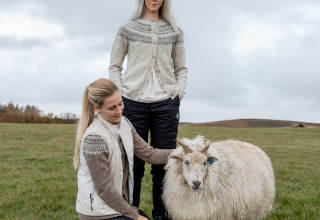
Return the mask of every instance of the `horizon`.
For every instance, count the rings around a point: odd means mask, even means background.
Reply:
[[[291,122],[298,123],[313,124],[320,125],[320,122],[310,122],[306,121],[288,120],[275,119],[261,118],[235,118],[231,119],[226,119],[214,121],[195,122],[185,121],[179,121],[179,124],[202,124],[209,123],[224,122],[233,121],[250,120],[254,120],[273,121]],[[4,103],[0,101],[0,105],[7,105],[10,103],[21,108],[25,108],[27,105],[37,107],[40,112],[42,115],[43,116],[48,116],[49,114],[53,114],[53,117],[59,117],[63,118],[64,115],[69,113],[72,114],[76,114],[72,112],[63,112],[59,113],[59,115],[52,112],[45,112],[42,110],[37,106],[31,104],[23,105],[19,105],[18,103],[10,102],[3,104]],[[72,119],[79,119],[80,117],[80,115],[76,115],[76,118],[72,117]]]

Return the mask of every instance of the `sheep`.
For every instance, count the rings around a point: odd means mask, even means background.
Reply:
[[[195,139],[191,140],[185,138],[176,141],[182,146],[174,150],[171,154],[165,167],[166,173],[164,178],[163,195],[163,200],[169,216],[174,220],[207,220],[250,219],[255,220],[264,218],[271,210],[275,195],[275,187],[273,169],[269,157],[259,148],[249,143],[233,140],[227,140],[210,144],[204,137],[199,135]]]

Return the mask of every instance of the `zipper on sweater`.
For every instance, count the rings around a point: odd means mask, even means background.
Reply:
[[[92,213],[93,211],[93,206],[94,192],[94,187],[91,194],[90,192],[90,198],[91,208]]]

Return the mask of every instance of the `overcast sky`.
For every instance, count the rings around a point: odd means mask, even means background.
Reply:
[[[288,120],[320,123],[320,0],[227,0],[223,1],[209,0],[172,0],[172,10],[176,21],[184,31],[188,71],[188,79],[186,93],[180,108],[182,122],[203,122],[245,118],[255,118]],[[11,101],[20,105],[32,104],[38,107],[46,113],[52,112],[56,114],[71,112],[80,115],[83,92],[86,85],[101,77],[109,78],[108,68],[111,49],[115,35],[120,25],[128,20],[136,6],[136,0],[0,0],[0,102],[3,104]]]

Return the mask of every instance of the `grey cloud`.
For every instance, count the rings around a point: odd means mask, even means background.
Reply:
[[[197,45],[198,49],[193,48],[189,48],[192,54],[188,54],[187,58],[189,71],[187,87],[187,96],[193,99],[205,100],[216,103],[218,105],[229,104],[227,105],[243,103],[242,101],[235,101],[240,97],[248,90],[243,86],[243,82],[239,73],[234,63],[234,60],[230,52],[222,47],[213,46],[209,46],[201,42],[200,38],[196,45]]]
[[[115,36],[108,36],[110,37],[106,37],[102,40],[97,40],[99,41],[92,39],[91,43],[92,42],[88,47],[88,52],[93,53],[102,53],[104,54],[111,53],[113,43]]]
[[[310,98],[319,99],[320,95],[319,85],[320,79],[320,67],[317,60],[320,56],[319,47],[320,49],[320,39],[318,42],[306,43],[301,42],[297,44],[295,43],[282,44],[282,47],[279,46],[276,57],[270,57],[264,53],[257,51],[253,56],[248,69],[246,69],[250,74],[249,82],[253,84],[257,84],[261,86],[272,88],[282,93],[285,93],[289,95]]]
[[[36,16],[42,17],[49,20],[63,24],[67,33],[72,37],[87,36],[85,35],[94,36],[103,36],[108,37],[108,35],[114,36],[120,24],[128,20],[136,3],[132,0],[116,1],[106,1],[102,0],[92,1],[80,1],[76,0],[62,1],[48,1],[50,0],[41,2],[43,9],[36,12]]]
[[[320,66],[318,60],[320,56],[320,31],[311,27],[319,27],[320,15],[313,15],[316,19],[307,18],[300,10],[305,7],[320,9],[319,0],[302,0],[264,1],[244,0],[216,1],[172,0],[173,11],[178,24],[184,29],[188,71],[187,93],[182,103],[194,103],[199,101],[211,109],[216,109],[215,120],[231,119],[251,113],[255,116],[280,117],[287,114],[288,108],[278,106],[290,106],[290,119],[294,120],[306,118],[310,121],[319,121],[320,93],[318,86],[320,79]],[[65,35],[60,40],[68,46],[61,49],[50,46],[56,39],[17,39],[4,36],[0,37],[0,50],[21,49],[12,62],[16,64],[11,72],[2,73],[0,89],[1,100],[9,100],[33,103],[54,103],[67,109],[75,103],[81,103],[83,90],[87,83],[101,77],[108,77],[107,65],[108,61],[106,55],[111,52],[112,44],[119,26],[129,18],[135,6],[136,0],[111,1],[107,0],[84,1],[80,0],[58,1],[46,0],[18,0],[12,1],[0,0],[1,10],[11,10],[22,9],[28,11],[34,18],[57,24],[63,28]],[[275,55],[271,56],[268,50],[257,48],[247,56],[246,65],[239,65],[231,48],[239,29],[243,18],[250,23],[276,25],[282,29],[306,27],[307,32],[300,35],[285,36],[274,44]],[[105,66],[88,67],[84,70],[81,64],[92,61],[105,59]],[[31,70],[34,62],[38,68],[36,72],[28,72],[25,67],[29,65]],[[297,108],[297,112],[291,110],[299,102],[304,102],[305,106]],[[20,88],[19,94],[11,89],[13,84]],[[305,109],[309,116],[301,115],[301,109]],[[189,110],[181,108],[182,115]],[[30,48],[39,48],[35,50],[30,54]],[[211,120],[209,116],[204,116],[206,121]],[[184,117],[183,121],[193,121]],[[81,108],[73,111],[78,113]]]
[[[21,0],[9,1],[1,0],[1,10],[8,9],[17,8],[31,12],[34,17],[51,22],[60,24],[60,25],[64,26],[66,33],[72,38],[88,36],[108,37],[108,35],[113,36],[117,31],[119,25],[128,20],[132,13],[136,5],[136,1],[130,0],[115,1],[101,0],[90,1],[76,0],[67,0],[69,1],[56,0],[58,1],[46,0],[39,1],[35,0]]]
[[[27,38],[19,39],[14,36],[5,35],[1,35],[3,36],[0,36],[0,48],[5,49],[12,49],[19,50],[30,49],[40,47],[48,47],[50,44],[50,42],[46,40],[42,39],[32,38]]]
[[[283,27],[303,25],[316,21],[306,21],[303,16],[297,17],[297,9],[303,6],[310,5],[315,5],[319,7],[319,3],[315,1],[310,1],[304,2],[296,1],[289,5],[282,1],[257,2],[246,0],[248,1],[233,1],[215,2],[210,6],[206,7],[202,7],[201,13],[194,17],[192,13],[180,20],[183,24],[186,38],[189,71],[188,92],[187,97],[205,100],[223,105],[230,103],[237,105],[245,105],[246,97],[251,94],[245,84],[257,85],[277,90],[292,96],[299,96],[319,98],[319,92],[317,84],[319,78],[320,66],[316,60],[319,56],[320,46],[319,41],[320,37],[317,32],[310,33],[310,36],[304,36],[302,40],[294,42],[290,46],[290,36],[286,37],[283,42],[277,44],[275,49],[279,52],[277,59],[272,58],[269,53],[259,49],[250,56],[246,67],[239,66],[234,59],[233,54],[230,50],[235,32],[236,19],[241,15],[248,16],[252,21],[270,23],[274,22]],[[182,8],[175,8],[176,12],[182,16],[183,10],[189,7],[196,8],[199,2],[192,2],[191,5],[184,4],[180,1]]]

